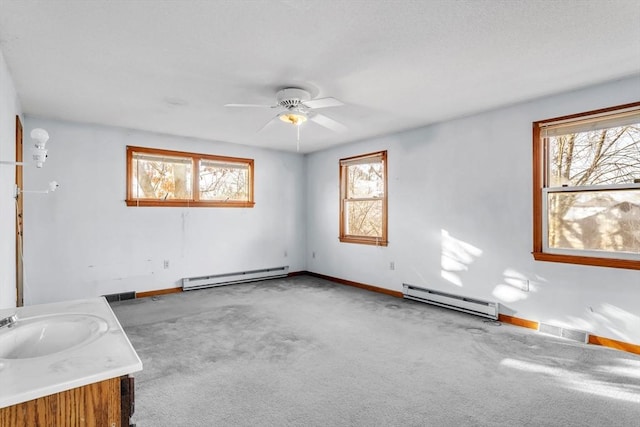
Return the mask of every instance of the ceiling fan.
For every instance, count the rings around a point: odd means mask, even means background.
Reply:
[[[263,130],[270,124],[279,120],[297,127],[308,120],[312,121],[326,128],[336,132],[343,132],[348,129],[345,125],[313,110],[330,107],[335,107],[345,105],[340,101],[331,97],[312,99],[310,93],[304,89],[291,87],[292,88],[285,88],[277,92],[276,97],[276,104],[272,105],[250,104],[225,104],[225,107],[242,107],[275,108],[281,108],[280,112],[262,127],[259,131]]]

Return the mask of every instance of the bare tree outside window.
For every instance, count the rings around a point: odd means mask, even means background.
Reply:
[[[346,242],[386,245],[386,200],[386,151],[363,156],[341,160],[340,164],[341,170],[341,219],[340,240]]]
[[[533,123],[533,238],[533,255],[536,260],[633,269],[640,269],[640,102],[540,121]]]
[[[548,193],[548,231],[549,247],[558,248],[572,248],[605,251],[640,253],[640,189],[623,189],[608,191],[591,191]],[[640,124],[630,126],[625,126],[559,136],[550,138],[548,143],[550,159],[549,166],[549,184],[553,187],[561,186],[574,187],[632,183],[640,177]]]
[[[191,206],[214,207],[253,207],[253,159],[246,159],[137,147],[127,147],[127,206]]]
[[[382,237],[382,204],[384,195],[383,186],[384,178],[383,166],[381,162],[376,163],[352,165],[347,167],[347,172],[348,176],[347,180],[348,184],[346,205],[347,213],[347,234],[352,235]]]
[[[249,169],[248,165],[231,164],[204,160],[200,162],[200,198],[203,200],[245,200],[248,196],[248,187]]]
[[[170,158],[140,154],[133,157],[134,179],[134,194],[139,198],[168,200],[166,199],[191,199],[191,182],[192,164],[191,159],[179,158]]]

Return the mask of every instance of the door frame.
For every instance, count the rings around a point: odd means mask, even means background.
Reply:
[[[21,308],[24,304],[24,277],[23,254],[23,199],[18,191],[16,197],[16,306]],[[23,162],[23,127],[19,116],[16,114],[15,158],[18,163]],[[20,164],[15,166],[15,183],[18,189],[23,189],[23,168]]]

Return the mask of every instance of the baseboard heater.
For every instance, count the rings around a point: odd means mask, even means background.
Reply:
[[[288,275],[289,266],[277,267],[231,273],[217,274],[205,276],[186,278],[182,278],[182,287],[184,291],[240,283],[269,279],[285,277]]]
[[[419,301],[468,313],[497,320],[499,313],[499,303],[480,300],[419,287],[407,284],[403,284],[403,294],[404,298]]]

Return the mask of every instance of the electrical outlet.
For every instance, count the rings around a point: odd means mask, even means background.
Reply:
[[[284,253],[284,257],[288,257],[288,253],[285,249]]]
[[[165,260],[164,259],[163,264],[164,269],[169,269],[169,260]]]
[[[312,254],[312,258],[315,259],[316,255],[315,251],[313,251]]]
[[[389,269],[391,270],[395,270],[395,262],[391,261],[389,265]]]
[[[527,278],[525,285],[524,283],[523,289],[525,292],[529,292],[530,288],[530,282]]]

